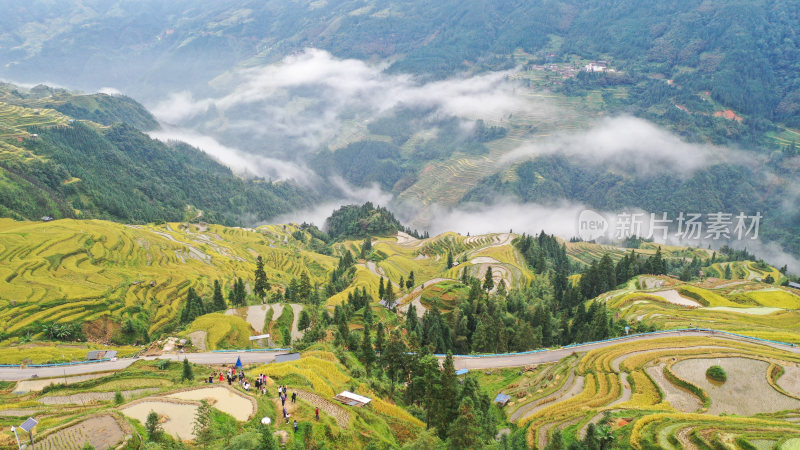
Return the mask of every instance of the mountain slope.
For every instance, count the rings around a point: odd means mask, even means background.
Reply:
[[[0,102],[0,178],[0,213],[7,217],[32,219],[47,216],[58,218],[102,218],[130,222],[174,221],[202,216],[204,220],[231,225],[263,220],[311,204],[317,196],[290,183],[274,183],[261,179],[242,179],[204,153],[183,143],[167,144],[151,139],[133,126],[150,128],[157,122],[140,104],[128,98],[103,95],[83,96],[41,88],[26,96],[6,85],[0,89],[4,99],[16,104]],[[99,120],[104,126],[87,119]]]

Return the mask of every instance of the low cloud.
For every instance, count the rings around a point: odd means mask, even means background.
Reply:
[[[510,201],[503,201],[492,205],[474,204],[463,205],[457,208],[444,208],[434,206],[431,211],[432,217],[430,221],[429,232],[433,235],[449,231],[472,235],[512,231],[518,234],[526,233],[531,234],[538,233],[543,230],[547,233],[556,235],[566,239],[578,235],[578,215],[587,207],[579,203],[565,201],[554,205],[544,205],[529,203],[521,203]]]
[[[281,63],[232,71],[212,82],[213,90],[222,94],[198,99],[190,92],[175,93],[151,108],[160,121],[174,125],[191,126],[204,134],[211,134],[252,153],[282,155],[315,151],[335,138],[342,130],[342,125],[350,120],[364,121],[384,114],[400,106],[430,109],[433,114],[461,117],[467,119],[499,120],[512,113],[542,108],[515,92],[516,85],[508,79],[514,71],[502,71],[437,81],[424,82],[408,74],[387,74],[382,67],[354,59],[339,59],[322,50],[308,49],[301,53],[285,58]],[[268,146],[256,147],[250,144],[267,141]]]
[[[124,94],[119,90],[115,88],[111,87],[103,87],[97,91],[99,93],[113,96],[117,96],[122,95]]]
[[[330,185],[339,190],[337,200],[328,201],[310,208],[295,211],[276,217],[266,223],[272,224],[295,223],[311,223],[316,225],[320,228],[324,227],[325,221],[334,211],[342,206],[352,204],[362,204],[366,202],[371,202],[377,206],[387,206],[392,200],[392,194],[384,191],[376,184],[363,188],[354,187],[339,177],[334,177],[328,180]]]
[[[744,164],[752,163],[753,155],[747,156],[736,150],[686,142],[668,131],[646,120],[628,116],[603,118],[587,131],[562,133],[540,142],[528,142],[503,156],[499,162],[507,164],[544,155],[561,154],[574,157],[584,162],[607,165],[642,175],[661,174],[666,170],[672,170],[675,176],[688,175],[697,170],[722,161]]]
[[[274,180],[292,180],[302,185],[308,185],[313,183],[315,176],[309,169],[297,163],[278,159],[255,155],[247,154],[237,149],[222,144],[212,137],[179,128],[168,127],[148,134],[153,138],[164,142],[181,141],[199,149],[221,163],[229,167],[236,173],[247,176],[257,176]]]

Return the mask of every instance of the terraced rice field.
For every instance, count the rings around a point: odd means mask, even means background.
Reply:
[[[739,340],[697,337],[665,337],[643,341],[630,341],[590,351],[581,357],[572,376],[550,394],[545,394],[540,400],[507,407],[509,418],[528,430],[528,443],[543,448],[549,441],[555,429],[560,429],[568,442],[581,437],[589,423],[602,424],[604,411],[610,414],[610,425],[618,438],[625,439],[618,444],[638,448],[679,448],[688,444],[702,443],[709,446],[725,436],[744,439],[765,439],[777,441],[800,436],[800,426],[793,420],[800,407],[800,399],[789,396],[775,381],[776,374],[783,368],[789,368],[790,377],[796,377],[794,371],[800,361],[800,354]],[[728,381],[717,386],[705,379],[705,370],[712,364],[721,364],[728,373]],[[511,392],[530,375],[514,377],[514,383],[498,390]],[[546,382],[547,378],[534,375],[530,378]],[[721,413],[738,414],[736,418]],[[584,380],[582,384],[574,382],[580,378]]]
[[[681,283],[676,280],[665,279],[671,289],[636,289],[643,282],[635,281],[624,289],[607,294],[600,298],[610,308],[619,312],[619,316],[631,322],[642,322],[654,325],[662,329],[679,328],[694,326],[724,330],[755,337],[780,341],[800,343],[800,311],[796,302],[799,297],[789,289],[772,287],[759,282],[741,280],[733,282],[727,281],[722,283],[714,281],[689,284]],[[665,301],[670,295],[673,301]]]
[[[125,433],[119,421],[112,414],[104,414],[83,420],[78,423],[49,434],[37,444],[36,448],[51,450],[78,450],[83,448],[86,443],[98,450],[103,450],[114,447],[124,439]]]
[[[4,262],[0,269],[0,331],[13,335],[38,321],[77,322],[85,323],[107,316],[118,318],[146,314],[152,333],[174,320],[182,305],[188,288],[193,286],[202,296],[210,297],[213,280],[220,279],[226,286],[236,276],[253,272],[255,255],[263,255],[269,278],[276,284],[287,283],[305,270],[314,282],[323,282],[336,259],[295,248],[270,246],[269,229],[261,231],[222,227],[175,224],[133,227],[102,221],[61,220],[47,223],[33,222],[17,222],[0,218],[0,257]]]
[[[191,402],[165,398],[156,397],[147,399],[139,400],[121,407],[120,411],[127,416],[136,420],[144,424],[149,413],[153,411],[166,419],[162,424],[163,430],[177,439],[181,440],[185,439],[192,440],[195,436],[192,430],[192,427],[199,403],[200,402]]]
[[[247,396],[225,386],[215,386],[213,387],[205,387],[183,391],[167,395],[168,398],[173,398],[185,400],[207,400],[212,406],[221,411],[229,414],[239,421],[245,421],[252,417],[256,409],[255,401],[251,397]]]

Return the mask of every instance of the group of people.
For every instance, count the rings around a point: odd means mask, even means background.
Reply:
[[[216,377],[220,383],[224,382],[227,378],[228,385],[232,385],[232,381],[237,381],[241,384],[244,384],[246,382],[245,375],[243,370],[239,370],[238,375],[236,367],[231,367],[225,372],[221,371],[218,373],[212,373],[208,378],[208,382],[209,384],[213,383]]]
[[[237,370],[235,366],[227,368],[227,372],[214,373],[208,377],[208,383],[213,383],[214,379],[218,377],[219,382],[222,383],[227,379],[228,385],[232,385],[233,380],[238,382],[244,390],[249,392],[251,386],[250,382],[246,379],[243,369]],[[293,392],[289,397],[286,386],[282,385],[278,387],[278,393],[283,409],[283,415],[287,425],[289,422],[289,415],[285,405],[286,400],[290,398],[292,403],[296,403],[297,397],[297,392]],[[266,395],[267,377],[265,374],[259,374],[254,381],[255,392]],[[315,418],[319,422],[319,408],[315,407]],[[298,423],[295,419],[293,423],[295,433],[298,431]]]

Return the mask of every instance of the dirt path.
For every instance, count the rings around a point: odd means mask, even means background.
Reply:
[[[303,338],[304,333],[298,329],[299,317],[303,309],[303,306],[299,304],[289,304],[292,309],[294,315],[293,320],[291,331],[292,341],[298,340]]]
[[[702,305],[696,301],[682,296],[677,292],[679,291],[672,289],[674,290],[668,290],[652,292],[647,294],[657,296],[663,298],[670,303],[682,306],[697,307],[701,307]]]
[[[207,336],[207,332],[203,330],[199,330],[188,334],[187,336],[191,341],[193,346],[197,349],[201,351],[205,351],[207,349],[206,344]]]
[[[267,313],[271,305],[267,304],[263,305],[254,305],[246,307],[226,310],[225,315],[236,315],[244,319],[250,324],[257,334],[261,334],[263,331]],[[278,318],[273,312],[273,320]]]
[[[98,450],[104,450],[116,445],[125,438],[125,433],[116,419],[109,414],[93,417],[50,434],[37,444],[36,448],[48,450],[79,450],[87,443],[91,445]]]

